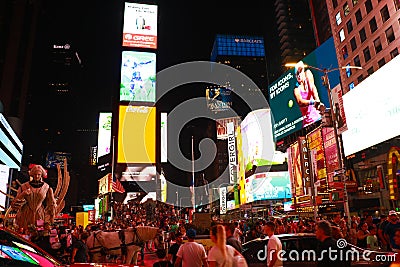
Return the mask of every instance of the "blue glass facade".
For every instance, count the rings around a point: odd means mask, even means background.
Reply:
[[[265,57],[264,38],[260,36],[254,36],[232,35],[217,35],[215,40],[211,58],[213,62],[219,56],[232,56],[255,57]]]

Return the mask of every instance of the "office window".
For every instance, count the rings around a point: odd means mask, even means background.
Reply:
[[[346,59],[348,56],[348,52],[346,44],[342,49],[342,53],[343,59]]]
[[[386,22],[390,17],[389,11],[387,5],[385,5],[380,11],[383,23],[384,22]]]
[[[345,36],[344,29],[341,29],[339,32],[340,41],[343,42],[345,40]]]
[[[367,70],[368,76],[369,76],[373,74],[374,72],[374,71],[373,67],[371,67]]]
[[[350,77],[352,73],[351,68],[349,68],[350,64],[345,65],[347,66],[346,70],[346,74],[348,78]]]
[[[353,6],[355,6],[358,2],[358,0],[352,0]]]
[[[396,48],[390,52],[391,57],[392,59],[398,55],[399,54],[398,49],[399,48]]]
[[[350,46],[351,44],[352,51],[356,50],[357,46],[355,37],[353,37],[350,41]]]
[[[358,76],[357,80],[358,82],[359,83],[363,81],[364,79],[363,75],[361,74],[362,75]]]
[[[366,35],[365,28],[362,28],[359,32],[359,34],[361,42],[362,44],[366,39]]]
[[[371,0],[366,0],[365,5],[366,10],[367,14],[371,12],[373,8]]]
[[[375,17],[374,17],[369,21],[369,25],[370,27],[371,33],[374,33],[377,29],[377,23]]]
[[[354,65],[360,67],[361,67],[360,59],[358,55],[354,58],[353,62],[354,60]]]
[[[343,6],[344,15],[346,16],[350,13],[349,6],[347,3],[347,1]]]
[[[355,85],[354,86],[354,82],[351,82],[348,87],[349,87],[349,91],[350,90],[354,89]]]
[[[370,52],[369,47],[367,47],[363,50],[364,58],[365,62],[367,62],[371,59],[371,55]]]
[[[362,16],[361,11],[362,10],[358,9],[355,14],[357,24],[359,24],[362,20]]]
[[[374,40],[374,45],[376,54],[377,54],[382,50],[382,46],[380,38],[379,37]]]
[[[379,60],[378,63],[379,68],[380,68],[384,65],[386,64],[385,58],[383,58]]]
[[[338,4],[337,0],[332,0],[333,7],[335,8],[339,5]]]
[[[336,21],[337,25],[341,25],[340,24],[342,21],[340,13],[340,10],[336,15]]]
[[[390,26],[385,32],[388,44],[389,44],[395,40],[395,36],[394,33],[392,26]]]
[[[347,26],[347,30],[349,34],[353,29],[352,20],[351,19],[346,23]]]

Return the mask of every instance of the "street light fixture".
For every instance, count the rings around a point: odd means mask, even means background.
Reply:
[[[343,189],[344,197],[344,211],[346,216],[347,214],[348,218],[348,225],[350,221],[350,215],[346,183],[343,177],[344,171],[342,155],[338,137],[337,126],[334,113],[332,96],[328,73],[338,70],[357,69],[362,69],[362,67],[356,66],[344,66],[336,68],[330,69],[323,69],[308,65],[304,64],[304,67],[316,70],[324,73],[323,80],[323,84],[326,88],[328,92],[328,95],[330,107],[330,113],[331,119],[333,126],[337,152],[339,169],[339,173],[344,184],[344,191]],[[288,63],[284,65],[287,67],[295,67],[297,63]],[[314,198],[315,200],[315,195]]]

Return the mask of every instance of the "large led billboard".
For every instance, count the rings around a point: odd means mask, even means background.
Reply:
[[[120,90],[120,101],[149,102],[155,103],[156,93],[156,53],[129,51],[123,51],[122,54],[121,77]]]
[[[259,200],[267,200],[288,199],[292,198],[289,172],[285,171],[281,172],[268,172],[255,174],[247,178],[246,179],[246,185],[245,187],[247,200],[246,201],[247,203]]]
[[[242,137],[242,148],[244,164],[246,172],[254,166],[273,165],[273,158],[275,149],[275,145],[273,136],[270,109],[259,109],[249,113],[240,124]]]
[[[10,168],[7,166],[0,164],[0,190],[5,193],[7,193],[8,187],[7,189],[7,185],[9,182],[9,172]],[[0,194],[0,210],[4,211],[5,210],[1,207],[6,207],[6,195],[4,194]]]
[[[98,137],[97,156],[97,160],[100,156],[101,157],[110,153],[111,139],[111,133],[112,117],[112,113],[110,112],[101,112],[99,115],[99,120]]]
[[[343,96],[343,102],[348,130],[342,133],[344,153],[347,156],[394,137],[400,135],[400,101],[400,91],[394,79],[398,76],[400,65],[400,56],[397,56],[382,67]]]
[[[22,158],[22,152],[23,146],[21,142],[13,130],[4,116],[0,112],[0,162],[6,165],[11,168],[14,168],[20,171],[20,167]]]
[[[123,181],[127,181],[146,182],[155,181],[156,179],[157,174],[156,170],[156,166],[149,165],[141,166],[137,165],[135,166],[128,165],[130,166],[126,166],[125,170],[121,172],[121,175],[120,180]]]
[[[156,141],[156,107],[140,106],[119,106],[118,147],[117,163],[156,163],[156,151],[155,147]]]
[[[123,46],[128,47],[133,47],[148,48],[157,49],[157,6],[153,5],[134,3],[130,3],[126,2],[124,12],[123,35]]]
[[[311,94],[309,89],[315,86],[316,90],[315,94],[319,97],[320,100],[328,109],[329,105],[329,101],[327,89],[322,83],[321,77],[325,74],[321,71],[305,67],[304,72],[298,71],[300,79],[303,72],[308,79],[304,86],[299,86],[295,69],[291,69],[286,72],[278,79],[270,84],[268,90],[270,107],[272,111],[274,122],[274,137],[279,140],[321,119],[319,112],[315,110],[312,101],[309,101]],[[333,69],[338,67],[333,39],[332,37],[324,43],[302,60],[307,65],[322,69],[326,68]],[[333,71],[328,74],[330,80],[331,88],[334,88],[339,82],[339,75],[338,71]],[[310,112],[314,115],[310,116]]]
[[[218,112],[225,111],[230,109],[232,105],[232,93],[231,89],[224,87],[217,87],[215,88],[207,88],[206,91],[206,95],[207,107],[213,112]]]

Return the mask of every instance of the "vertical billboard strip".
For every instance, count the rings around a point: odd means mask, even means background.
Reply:
[[[167,120],[167,113],[161,113],[161,126],[160,124],[161,132],[161,162],[163,163],[167,162],[167,157],[168,153],[167,148],[167,131],[168,133],[167,125],[168,127]]]
[[[292,171],[291,170],[290,176],[294,187],[292,191],[293,192],[295,192],[295,196],[297,197],[304,196],[306,193],[306,188],[303,182],[302,171],[301,166],[301,162],[300,147],[298,141],[297,141],[290,146],[290,155]]]
[[[239,125],[236,129],[237,139],[237,155],[238,161],[237,170],[239,183],[240,193],[240,197],[239,195],[240,200],[240,204],[245,204],[246,202],[245,180],[245,169],[243,156],[242,145],[242,139],[241,128]]]
[[[8,166],[0,164],[0,190],[6,194],[8,189],[7,186],[9,182],[9,172],[10,168]],[[4,211],[4,209],[6,206],[6,195],[1,193],[0,196],[0,210]]]
[[[228,139],[228,148],[229,168],[229,176],[230,184],[233,184],[237,182],[237,174],[236,153],[236,145],[235,134],[234,123],[230,121],[227,125]]]
[[[334,172],[339,169],[339,167],[338,154],[336,141],[333,127],[325,127],[327,128],[322,128],[322,134],[324,147],[326,166],[327,175],[329,184],[330,183],[335,182],[337,181],[334,181]]]
[[[103,112],[99,114],[99,123],[98,136],[97,157],[97,163],[99,158],[110,153],[111,139],[111,133],[112,117],[112,113],[110,112]]]
[[[307,145],[307,141],[305,137],[299,137],[298,139],[301,167],[302,177],[303,183],[306,189],[307,192],[309,187],[310,189],[311,183],[311,175],[312,175],[310,158],[308,149]]]
[[[146,48],[157,49],[157,6],[153,5],[134,3],[130,3],[126,2],[124,11],[123,34],[123,41],[122,45],[126,47],[133,47]]]
[[[337,129],[339,135],[348,130],[347,125],[343,102],[343,97],[342,89],[340,84],[336,85],[331,91],[333,109],[334,113],[334,122],[336,123]]]
[[[220,202],[220,214],[226,214],[227,208],[227,203],[226,199],[227,189],[226,187],[221,187],[219,188]]]
[[[155,139],[156,121],[156,107],[138,106],[119,106],[118,148],[117,163],[155,163],[156,157],[155,145],[156,137]]]
[[[120,90],[120,101],[147,102],[154,103],[156,99],[156,53],[129,51],[123,51],[122,54],[121,73]]]

